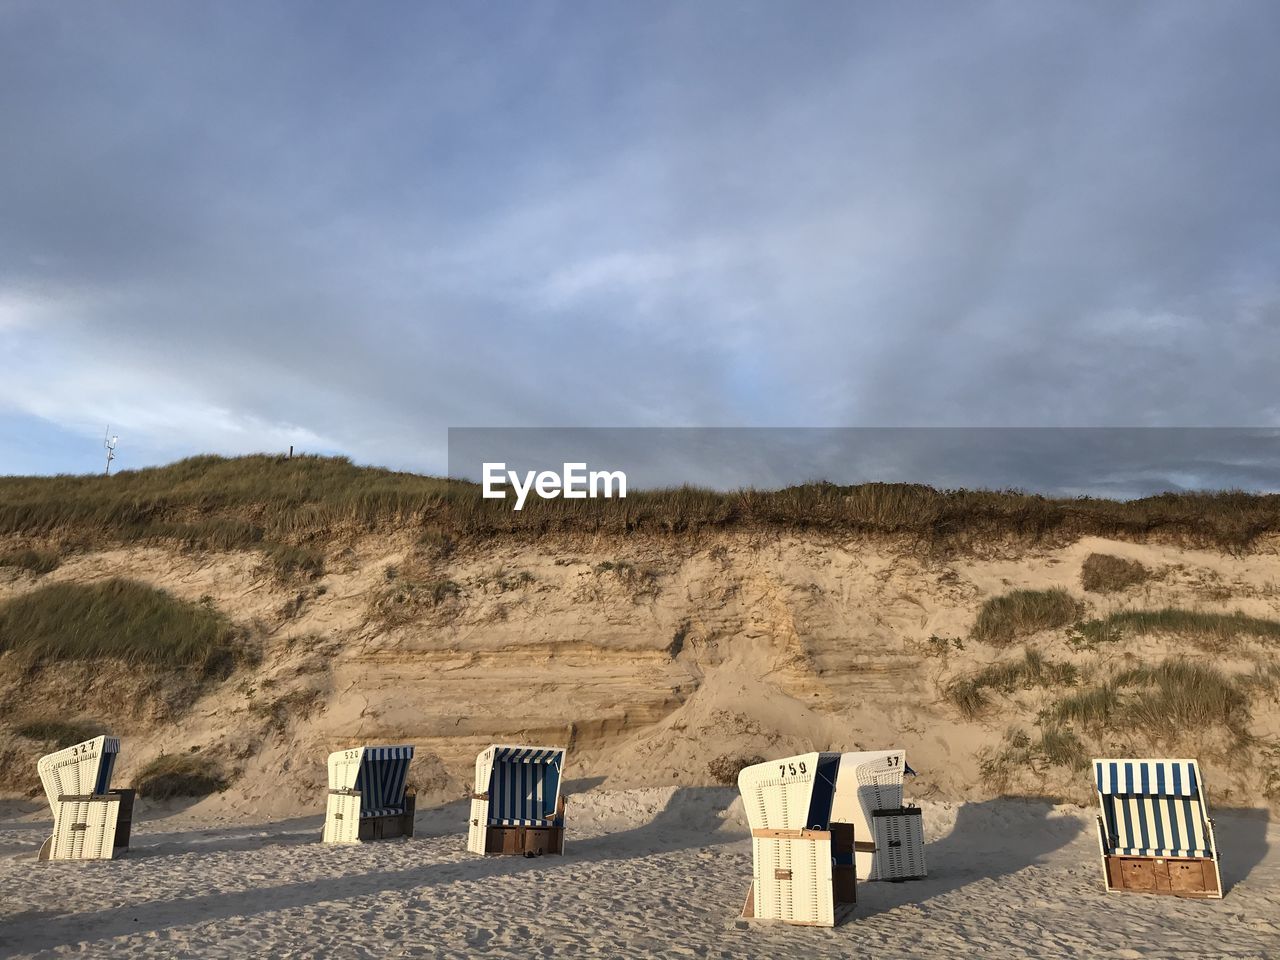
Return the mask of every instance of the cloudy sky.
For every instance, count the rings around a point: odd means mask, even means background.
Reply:
[[[131,468],[196,453],[299,449],[347,454],[360,461],[442,473],[448,426],[1280,426],[1280,124],[1279,3],[823,3],[85,3],[0,0],[0,474],[98,470],[105,424],[121,436],[118,464]]]

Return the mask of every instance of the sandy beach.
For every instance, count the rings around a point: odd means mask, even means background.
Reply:
[[[138,822],[127,859],[113,862],[37,863],[34,855],[49,826],[44,811],[10,805],[0,820],[0,953],[4,957],[102,956],[143,957],[389,957],[544,956],[997,958],[1048,957],[1266,958],[1280,955],[1280,828],[1262,810],[1216,811],[1227,897],[1219,902],[1103,893],[1092,810],[1036,800],[924,804],[930,877],[919,882],[859,884],[855,915],[833,930],[737,920],[751,869],[750,844],[734,789],[673,787],[578,793],[570,804],[569,841],[565,858],[482,858],[464,852],[464,808],[456,803],[419,813],[415,838],[346,847],[320,845],[319,815],[265,824],[201,823],[182,811]]]

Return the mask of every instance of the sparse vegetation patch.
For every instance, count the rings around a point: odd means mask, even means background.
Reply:
[[[133,787],[139,795],[151,800],[161,800],[183,797],[202,797],[226,789],[228,784],[217,767],[199,754],[171,754],[158,757],[150,762],[138,773],[133,782]]]
[[[1093,553],[1086,558],[1082,566],[1081,579],[1083,589],[1090,592],[1105,593],[1118,592],[1147,580],[1150,576],[1150,571],[1140,562],[1106,554]]]
[[[1027,648],[1022,659],[993,664],[971,675],[954,680],[944,689],[944,697],[966,717],[972,719],[982,714],[990,704],[989,691],[1008,694],[1018,689],[1049,688],[1074,685],[1078,678],[1078,670],[1073,664],[1048,660],[1038,652]]]
[[[1184,637],[1192,640],[1205,649],[1214,650],[1240,638],[1248,636],[1271,640],[1280,640],[1280,621],[1249,616],[1241,612],[1221,613],[1197,611],[1169,607],[1157,610],[1128,610],[1115,612],[1105,618],[1080,622],[1075,625],[1072,642],[1079,646],[1090,646],[1117,641],[1126,635],[1153,635],[1160,634]]]
[[[0,566],[13,567],[26,570],[38,575],[50,572],[58,567],[60,563],[60,556],[56,551],[27,548],[0,553]]]
[[[726,786],[735,786],[740,772],[744,768],[765,762],[765,758],[761,756],[739,756],[721,755],[708,762],[708,774],[715,783]]]
[[[987,600],[980,609],[972,631],[972,638],[995,645],[1004,645],[1042,630],[1060,627],[1071,623],[1079,617],[1082,607],[1064,588],[1054,588],[1045,590],[1017,590]]]
[[[35,661],[85,660],[113,657],[127,662],[206,670],[226,661],[235,653],[243,634],[214,609],[176,599],[166,592],[131,580],[115,578],[91,584],[64,583],[50,584],[12,598],[0,605],[0,651],[11,651]]]
[[[91,723],[47,718],[31,720],[21,723],[15,728],[15,732],[20,736],[48,744],[58,750],[92,739],[102,733],[97,725]]]

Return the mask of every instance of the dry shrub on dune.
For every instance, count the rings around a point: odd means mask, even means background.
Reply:
[[[1148,580],[1151,573],[1142,563],[1107,554],[1092,553],[1086,558],[1082,566],[1081,581],[1083,589],[1089,592],[1104,593],[1118,592]]]

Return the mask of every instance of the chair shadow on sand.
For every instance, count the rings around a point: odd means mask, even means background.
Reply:
[[[532,882],[557,882],[554,874],[586,859],[618,859],[644,853],[665,852],[737,841],[743,837],[715,832],[722,822],[716,813],[731,801],[733,792],[715,788],[679,789],[656,819],[646,826],[577,841],[569,837],[566,856],[529,859],[518,857],[474,857],[447,861],[428,859],[410,868],[331,876],[312,880],[169,900],[160,899],[94,912],[67,915],[46,911],[9,917],[7,933],[21,925],[37,924],[37,933],[23,937],[21,948],[24,952],[38,952],[88,941],[95,942],[122,936],[144,935],[172,928],[253,915],[268,911],[302,908],[325,902],[490,878],[528,872]],[[465,820],[454,817],[455,824],[448,834],[427,832],[410,839],[386,841],[412,844],[456,834],[459,849],[465,842]],[[457,802],[423,812],[422,821],[443,821],[441,814],[457,813],[466,806]],[[214,849],[213,845],[186,844],[180,852]],[[284,823],[301,825],[315,818],[301,818]],[[0,933],[0,956],[6,951],[6,938]],[[321,848],[318,831],[310,839]],[[218,849],[241,849],[232,843]],[[146,855],[141,848],[129,856]]]
[[[1246,880],[1252,872],[1265,858],[1269,849],[1267,838],[1270,816],[1267,808],[1217,808],[1213,810],[1214,824],[1214,834],[1220,850],[1220,865],[1224,895],[1228,895],[1236,885]]]
[[[946,836],[926,844],[925,854],[928,876],[920,881],[859,883],[856,916],[863,919],[908,904],[919,904],[954,892],[976,882],[1004,878],[1036,864],[1042,858],[1070,844],[1085,830],[1088,824],[1076,817],[1050,817],[1055,803],[1039,797],[1002,797],[989,801],[966,803],[958,809],[954,827]]]

